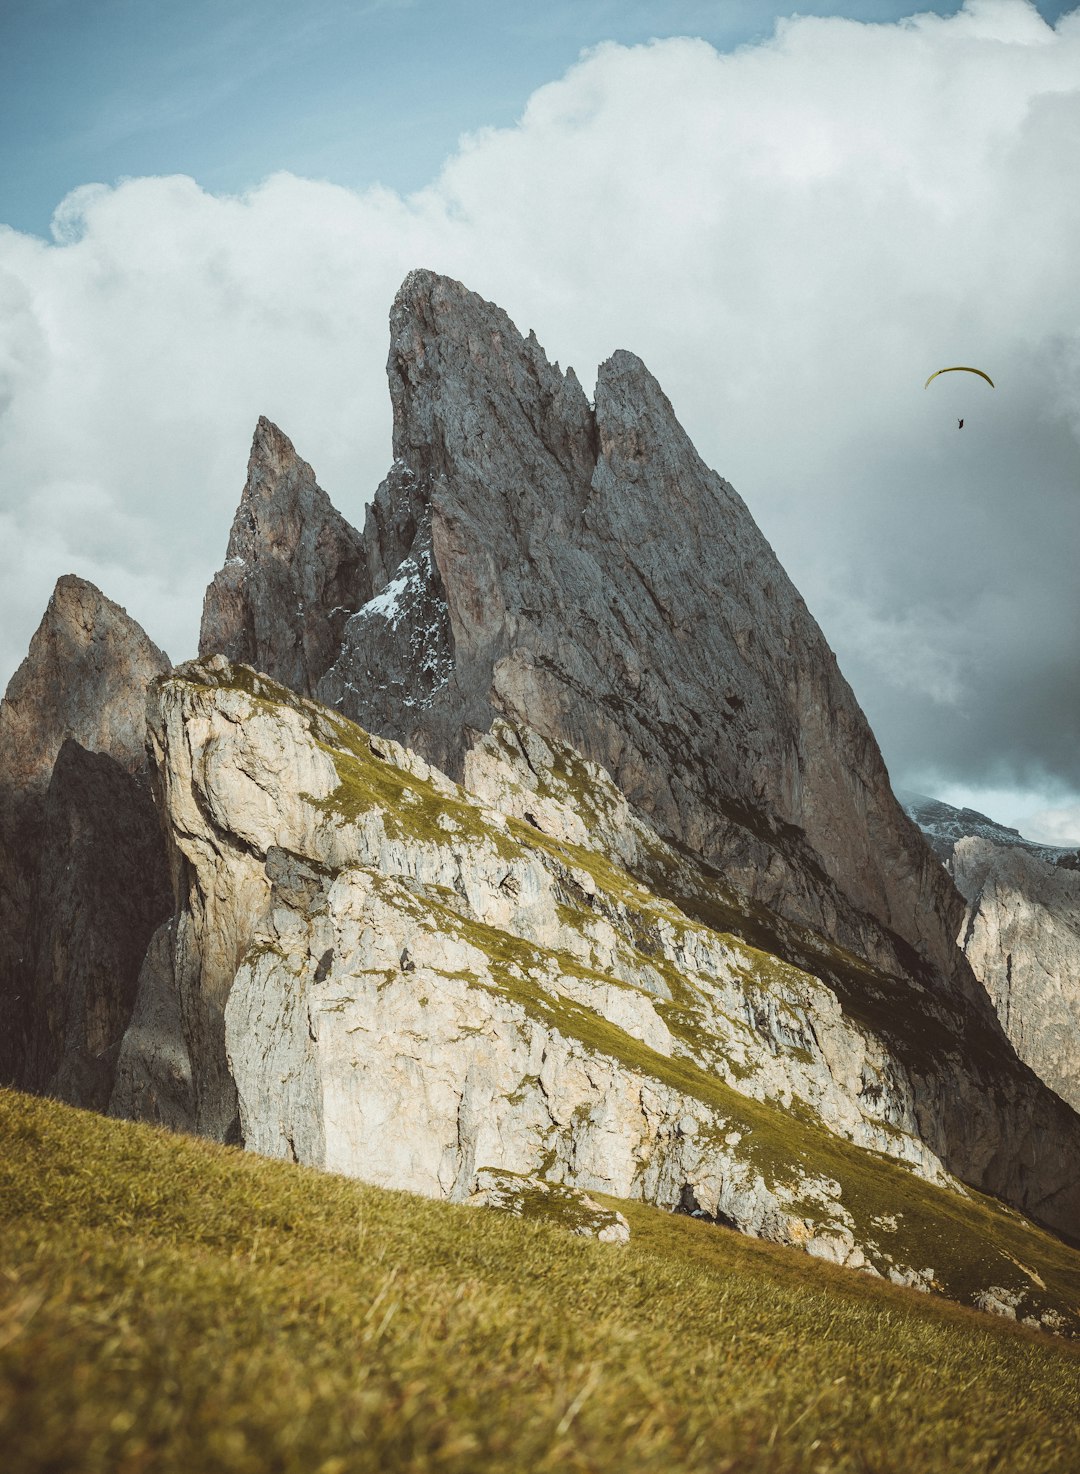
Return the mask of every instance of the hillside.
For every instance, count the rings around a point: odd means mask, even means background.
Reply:
[[[282,431],[260,419],[223,567],[206,591],[199,658],[174,667],[125,613],[84,580],[62,578],[0,711],[0,1084],[390,1189],[476,1206],[555,1209],[613,1246],[628,1226],[597,1194],[701,1221],[1067,1338],[1079,1335],[1080,1115],[1033,1070],[957,944],[963,898],[894,797],[875,739],[820,630],[732,486],[703,464],[644,364],[622,350],[601,366],[593,400],[499,309],[453,281],[420,271],[407,278],[390,314],[394,460],[359,533],[343,520]],[[1038,978],[1009,996],[1036,1023],[1054,1003]]]
[[[953,1035],[930,999],[893,1051],[822,982],[845,963],[839,953],[816,976],[742,940],[735,900],[634,817],[599,768],[501,723],[472,756],[472,794],[398,746],[220,656],[178,667],[155,688],[149,734],[174,845],[181,906],[145,965],[109,1111],[236,1141],[264,1154],[461,1202],[492,1172],[693,1210],[757,1236],[802,1246],[811,1254],[1071,1332],[1080,1328],[1076,1297],[1054,1268],[1054,1241],[952,1179],[931,1148],[912,1084],[932,1066],[959,1078]],[[891,983],[846,960],[850,988],[861,984],[864,1003]],[[668,895],[643,887],[624,866],[647,853]],[[1000,1093],[1007,1079],[992,1036],[979,1046]],[[1063,1165],[1062,1196],[1073,1187]]]
[[[552,1225],[396,1193],[11,1092],[0,1092],[0,1435],[8,1473],[222,1470],[237,1474],[427,1470],[734,1471],[1009,1471],[1045,1474],[1075,1469],[1075,1431],[1080,1419],[1080,1354],[1067,1343],[696,1221],[623,1202],[633,1232],[629,1245],[595,1244]],[[1074,1255],[1072,1297],[1080,1294]]]

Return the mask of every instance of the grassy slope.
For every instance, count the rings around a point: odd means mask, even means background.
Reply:
[[[37,1471],[347,1471],[687,1470],[1016,1471],[1075,1470],[1080,1462],[1080,1352],[1067,1344],[690,1220],[623,1203],[635,1235],[629,1247],[594,1245],[552,1226],[413,1198],[0,1091],[0,1451],[10,1474]]]

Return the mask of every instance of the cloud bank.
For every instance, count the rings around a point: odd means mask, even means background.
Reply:
[[[586,382],[615,347],[633,348],[659,378],[705,459],[736,484],[822,625],[878,735],[895,779],[909,787],[1023,790],[1060,825],[1080,796],[1080,598],[1075,568],[1080,539],[1080,212],[1080,11],[1049,28],[1025,0],[969,0],[960,14],[882,25],[810,17],[780,23],[771,41],[725,54],[694,38],[598,48],[532,98],[517,126],[467,137],[430,188],[406,198],[276,174],[244,197],[214,198],[188,178],[146,178],[80,188],[57,209],[52,243],[0,229],[0,683],[18,664],[59,573],[77,571],[124,605],[176,660],[194,653],[202,591],[221,561],[257,415],[267,413],[291,436],[343,513],[356,523],[390,460],[390,414],[384,376],[387,310],[401,278],[418,264],[449,273],[498,303]],[[922,383],[931,370],[959,361],[987,368],[998,388],[962,374]]]

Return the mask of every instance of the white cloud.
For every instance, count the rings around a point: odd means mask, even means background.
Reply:
[[[614,347],[633,347],[656,373],[705,458],[737,485],[828,633],[878,728],[895,772],[939,754],[943,772],[1026,764],[1079,778],[1074,660],[1080,411],[1080,200],[1073,161],[1080,155],[1080,12],[1049,28],[1023,0],[971,0],[956,17],[918,16],[897,26],[802,18],[783,23],[771,41],[724,55],[693,39],[599,48],[532,98],[518,126],[467,138],[432,187],[408,199],[278,175],[241,198],[213,198],[185,178],[143,179],[77,190],[58,210],[54,245],[0,231],[0,506],[6,531],[0,680],[20,659],[58,573],[91,576],[178,659],[194,651],[202,590],[221,560],[256,416],[266,412],[292,437],[344,513],[356,522],[389,461],[389,410],[384,378],[387,309],[400,279],[416,264],[448,272],[499,303],[585,380]],[[928,371],[958,360],[990,367],[999,389],[941,379],[923,393]]]
[[[1031,815],[1024,833],[1030,833],[1031,838],[1043,843],[1064,846],[1080,846],[1080,804],[1074,804],[1068,807],[1041,810]]]

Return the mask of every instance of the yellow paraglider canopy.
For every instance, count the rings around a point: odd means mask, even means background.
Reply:
[[[941,374],[951,372],[969,372],[977,375],[983,378],[993,388],[995,386],[990,376],[980,369],[964,366],[954,366],[940,369],[931,374],[924,384],[924,389],[927,388],[932,380]]]

